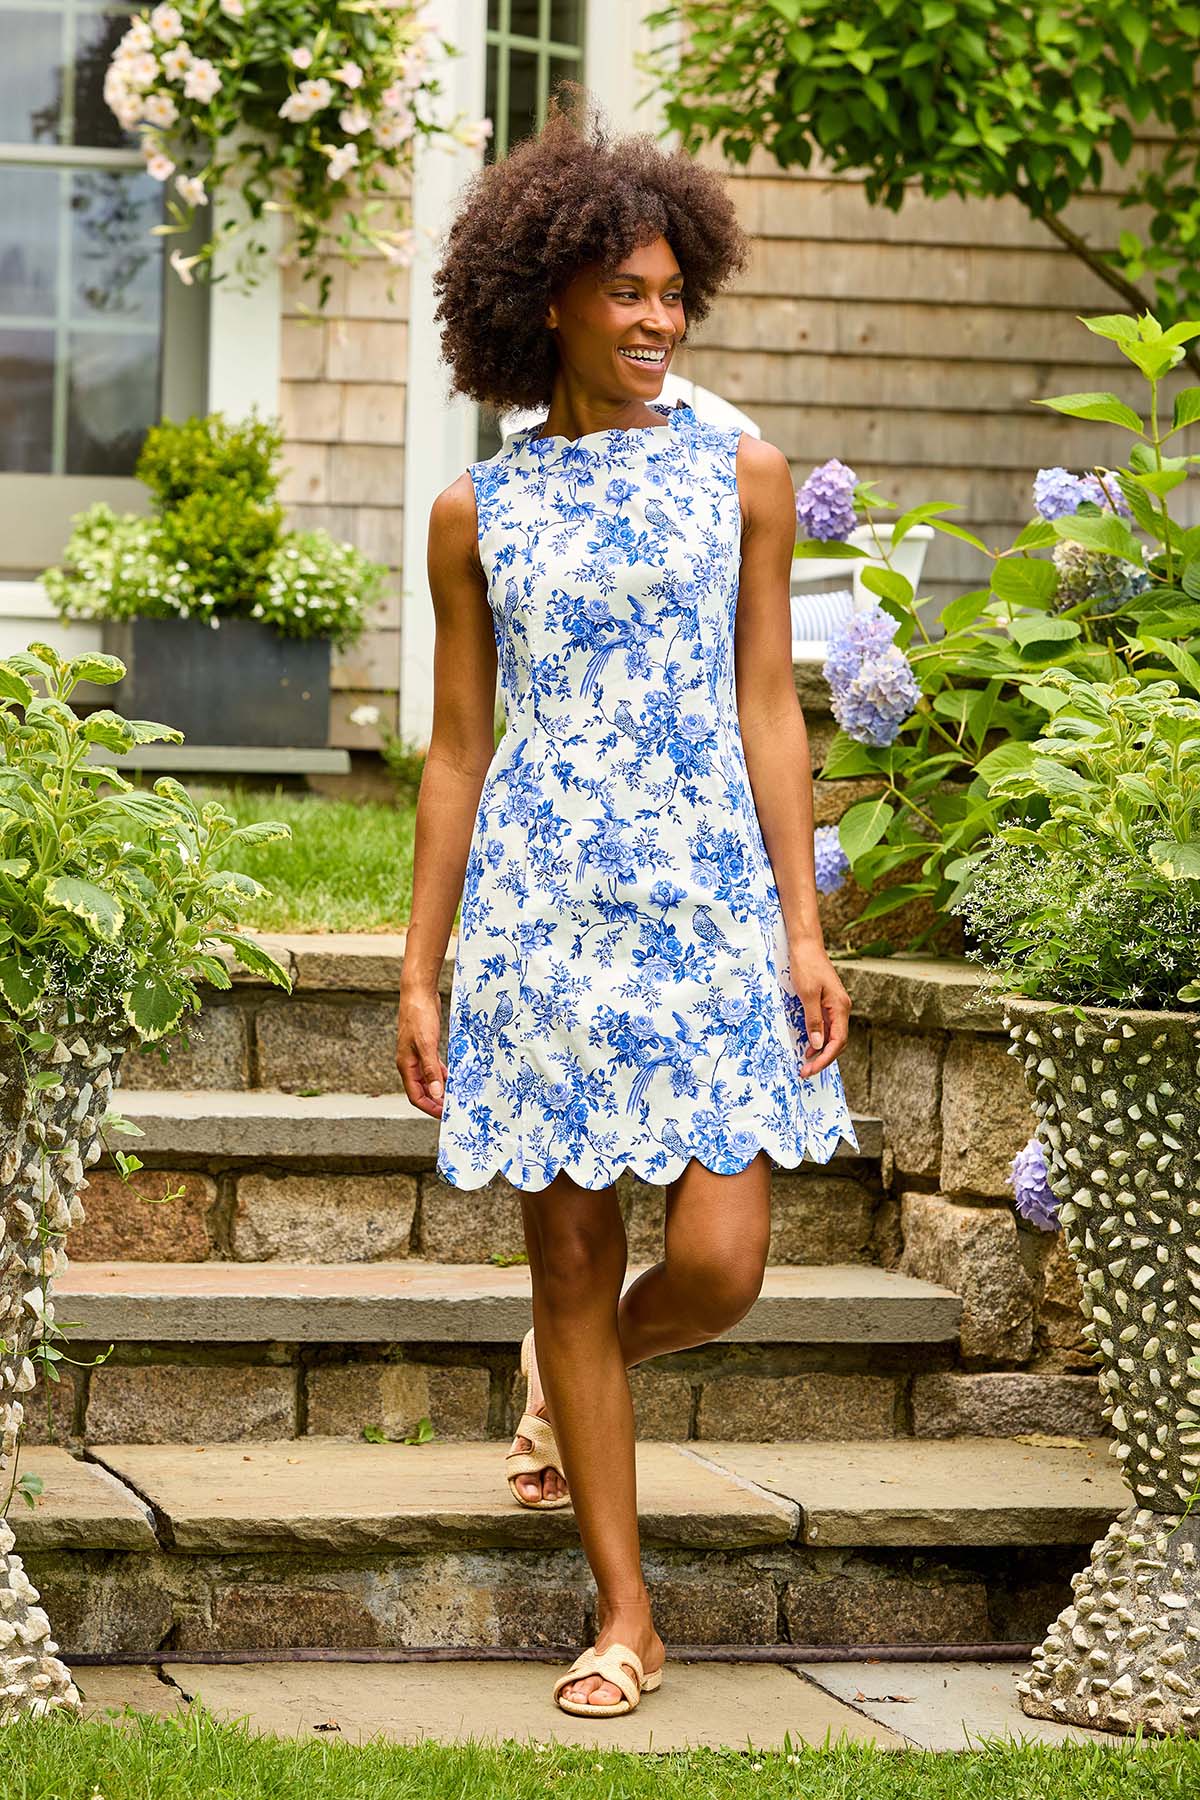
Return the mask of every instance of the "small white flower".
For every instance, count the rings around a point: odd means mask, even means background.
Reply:
[[[302,81],[294,94],[289,95],[278,110],[280,116],[293,122],[305,122],[317,112],[328,106],[333,96],[331,85],[324,77]]]
[[[412,136],[415,125],[415,116],[410,112],[401,113],[397,112],[386,115],[375,123],[372,134],[374,140],[382,149],[394,149],[409,141]]]
[[[354,105],[341,110],[339,114],[339,122],[341,129],[348,135],[353,136],[365,131],[371,122],[370,114],[360,105]]]
[[[109,102],[118,121],[125,130],[132,130],[142,120],[143,104],[141,98],[136,95],[127,95],[115,103]]]
[[[182,175],[177,177],[176,188],[186,203],[191,206],[199,206],[205,203],[207,195],[203,180],[199,176]]]
[[[381,713],[379,707],[369,704],[361,704],[353,709],[349,715],[350,723],[363,728],[372,728],[378,726],[381,718]]]
[[[150,25],[155,35],[161,41],[168,44],[172,43],[182,35],[183,25],[180,13],[173,5],[161,4],[154,7],[150,15]]]
[[[348,88],[352,90],[357,89],[362,83],[365,73],[359,64],[349,60],[341,65],[335,72],[335,78],[339,80]]]
[[[180,80],[192,61],[192,52],[184,41],[173,46],[163,54],[161,61],[164,74],[171,80]]]
[[[143,104],[143,115],[148,122],[160,128],[170,127],[179,117],[178,107],[170,94],[153,93],[145,97]]]
[[[331,181],[339,181],[359,162],[359,154],[357,145],[351,143],[335,148],[329,156],[329,177]]]
[[[244,0],[219,0],[220,10],[227,16],[236,20],[242,19],[245,15],[245,9]]]
[[[146,172],[155,180],[159,182],[166,182],[174,172],[176,165],[169,157],[159,150],[148,156],[146,163]]]
[[[480,150],[493,133],[493,122],[489,117],[476,121],[466,121],[454,129],[454,136],[463,146],[471,150]]]
[[[194,58],[188,67],[184,81],[184,92],[187,97],[205,103],[211,101],[222,86],[221,76],[210,61],[204,58]]]
[[[139,17],[133,20],[118,43],[117,52],[148,50],[154,45],[154,34],[148,21]]]
[[[415,246],[415,236],[411,228],[386,235],[380,235],[377,241],[379,249],[384,259],[391,263],[407,265],[412,263]]]
[[[185,257],[179,249],[170,252],[169,263],[184,285],[194,285],[194,278],[191,271],[198,260],[198,256]],[[178,578],[173,576],[170,582],[177,585]]]
[[[313,59],[312,50],[305,46],[296,46],[289,51],[289,59],[294,67],[300,70],[305,70],[311,66]]]
[[[151,86],[158,77],[159,67],[157,58],[151,51],[144,51],[136,54],[123,63],[122,68],[124,78],[129,86],[136,89],[143,90]]]

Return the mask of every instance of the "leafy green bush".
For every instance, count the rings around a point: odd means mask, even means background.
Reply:
[[[223,867],[223,848],[288,836],[288,828],[269,821],[242,827],[218,804],[197,805],[176,780],[162,776],[150,792],[135,789],[118,770],[86,760],[93,744],[121,755],[140,743],[181,740],[180,733],[162,724],[127,720],[107,709],[81,719],[68,702],[80,681],[110,684],[126,673],[119,659],[91,653],[68,662],[43,643],[0,662],[0,1025],[26,1031],[56,1001],[67,1001],[73,1019],[132,1030],[142,1042],[153,1042],[176,1030],[185,1011],[199,1009],[198,981],[228,989],[232,981],[219,951],[224,945],[254,974],[278,986],[291,987],[288,975],[259,944],[238,931],[239,912],[265,891],[251,878]]]
[[[155,496],[156,516],[118,515],[101,502],[75,517],[62,565],[43,571],[43,586],[63,618],[119,619],[180,617],[215,622],[222,616],[246,616],[261,620],[285,636],[324,637],[341,647],[360,636],[387,571],[355,548],[320,531],[285,533],[283,510],[276,498],[281,433],[274,423],[257,420],[231,425],[218,413],[177,423],[165,421],[150,430],[136,470]]]
[[[941,501],[915,507],[895,522],[892,548],[920,521],[969,542],[993,563],[987,584],[954,600],[942,613],[938,638],[927,628],[911,583],[891,566],[864,569],[863,579],[894,626],[894,644],[906,657],[917,684],[889,743],[865,742],[839,730],[821,769],[824,778],[878,776],[881,791],[847,811],[838,832],[858,884],[874,891],[861,917],[864,923],[920,897],[941,916],[953,910],[973,881],[994,830],[1015,815],[1016,793],[998,778],[1029,773],[1036,753],[1032,746],[1062,695],[1042,678],[1053,664],[1091,683],[1131,675],[1139,685],[1173,675],[1200,693],[1200,663],[1190,650],[1200,643],[1200,526],[1185,528],[1170,516],[1169,497],[1200,457],[1164,455],[1166,440],[1200,420],[1200,388],[1187,388],[1176,397],[1172,424],[1164,429],[1159,417],[1160,380],[1182,359],[1184,342],[1200,336],[1200,321],[1183,322],[1166,333],[1149,313],[1136,320],[1117,314],[1082,321],[1093,334],[1110,340],[1149,382],[1147,419],[1107,392],[1066,395],[1040,402],[1069,417],[1110,422],[1132,436],[1127,466],[1077,479],[1057,470],[1042,475],[1075,484],[1074,509],[1032,519],[1007,552],[992,552],[980,539],[941,516],[952,508]],[[853,545],[805,540],[796,554],[861,556]],[[834,649],[844,677],[858,672],[845,650],[862,648],[840,644]],[[867,647],[891,682],[895,672],[874,643]],[[852,627],[866,643],[871,625],[859,615]],[[1071,551],[1048,560],[1036,553],[1065,544]],[[889,879],[901,867],[911,874],[902,884]],[[937,921],[914,941],[919,946],[937,930]]]
[[[995,778],[991,791],[1011,803],[1037,802],[1045,816],[1037,824],[1020,819],[1003,824],[980,856],[969,891],[956,904],[975,940],[972,953],[989,967],[1008,991],[1071,1003],[1164,1007],[1200,1001],[1200,702],[1181,696],[1176,682],[1156,681],[1144,686],[1133,675],[1110,683],[1092,683],[1057,667],[1039,677],[1054,710],[1043,735],[1030,746],[1030,767]]]

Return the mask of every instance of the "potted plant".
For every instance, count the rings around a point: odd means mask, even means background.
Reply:
[[[234,425],[217,413],[179,423],[165,421],[149,431],[135,471],[152,493],[152,515],[117,515],[101,502],[76,517],[62,566],[45,571],[42,582],[63,617],[103,620],[105,649],[125,662],[130,674],[124,694],[129,709],[170,717],[186,739],[205,744],[323,747],[328,741],[331,646],[345,647],[359,636],[386,574],[385,568],[320,530],[285,532],[277,495],[282,434],[276,425],[256,418]]]
[[[230,954],[263,980],[290,989],[290,977],[260,945],[237,930],[238,911],[262,890],[250,877],[221,868],[222,845],[288,836],[287,826],[260,823],[242,828],[216,803],[198,808],[178,782],[164,776],[148,791],[135,789],[118,771],[87,760],[93,744],[121,755],[139,743],[180,738],[176,730],[102,710],[82,719],[69,702],[81,682],[110,684],[125,672],[118,660],[95,652],[67,662],[48,646],[38,643],[0,663],[0,1471],[15,1458],[25,1395],[42,1372],[53,1380],[62,1332],[55,1322],[50,1285],[64,1263],[63,1238],[82,1218],[83,1169],[100,1157],[105,1126],[134,1130],[108,1111],[125,1049],[168,1038],[199,1003],[197,981],[228,988]],[[20,1711],[77,1705],[78,1697],[49,1637],[49,1623],[13,1549],[13,1533],[0,1517],[0,1722]],[[127,1177],[142,1165],[118,1153],[118,1167]],[[14,1468],[6,1490],[10,1502],[20,1485]]]
[[[996,778],[992,791],[1026,813],[1002,825],[985,847],[960,907],[972,931],[976,954],[1007,994],[1013,1053],[1022,1056],[1065,1244],[1080,1277],[1083,1313],[1130,1501],[1074,1581],[1074,1599],[1051,1628],[1019,1693],[1026,1713],[1109,1730],[1200,1733],[1200,1007],[1200,700],[1182,695],[1175,681],[1123,678],[1096,684],[1065,668],[1048,668],[1038,676],[1051,715],[1023,770]],[[1200,669],[1182,652],[1198,691]]]

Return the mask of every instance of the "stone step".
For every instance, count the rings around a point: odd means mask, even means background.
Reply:
[[[19,1543],[67,1653],[393,1644],[562,1644],[587,1641],[590,1587],[570,1509],[542,1514],[512,1504],[494,1445],[405,1446],[318,1440],[189,1447],[117,1444],[100,1449],[82,1466],[58,1449],[30,1449],[24,1466],[45,1484],[36,1506],[12,1516]],[[638,1445],[639,1503],[647,1571],[661,1630],[669,1642],[803,1643],[1029,1641],[1068,1597],[1068,1573],[1125,1502],[1126,1492],[1104,1441],[1048,1446],[1001,1439],[958,1439],[937,1443]]]
[[[330,1168],[368,1161],[424,1166],[435,1162],[440,1122],[415,1107],[403,1093],[326,1092],[304,1095],[258,1089],[239,1091],[200,1088],[188,1090],[120,1089],[113,1104],[144,1134],[135,1143],[140,1156],[282,1163],[300,1161]],[[882,1126],[876,1118],[854,1118],[859,1144],[857,1159],[877,1160],[883,1151]],[[843,1143],[834,1154],[844,1159],[856,1157]]]
[[[317,1266],[279,1263],[70,1263],[54,1287],[60,1316],[70,1318],[76,1335],[91,1341],[177,1343],[517,1344],[529,1326],[530,1281],[528,1268],[404,1261]],[[946,1343],[957,1335],[962,1302],[947,1288],[868,1265],[769,1267],[758,1302],[722,1340],[741,1343],[872,1344]]]

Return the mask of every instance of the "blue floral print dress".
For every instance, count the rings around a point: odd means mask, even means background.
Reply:
[[[740,1172],[762,1148],[780,1166],[830,1159],[841,1139],[858,1148],[836,1065],[803,1080],[804,1019],[790,971],[785,923],[750,788],[735,702],[734,619],[739,587],[741,520],[735,469],[739,430],[713,427],[680,402],[657,427],[613,428],[571,440],[518,429],[490,459],[470,465],[507,725],[483,784],[467,862],[449,1013],[447,1067],[436,1171],[454,1186],[477,1189],[498,1174],[522,1191],[542,1190],[561,1169],[589,1190],[610,1185],[626,1168],[656,1185],[672,1181],[694,1157],[715,1173]]]

